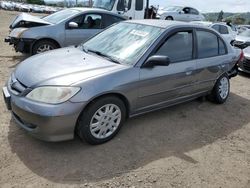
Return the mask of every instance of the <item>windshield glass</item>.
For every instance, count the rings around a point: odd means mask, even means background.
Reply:
[[[182,10],[182,7],[176,6],[170,6],[172,7],[167,7],[162,10],[166,11],[178,11]]]
[[[82,45],[83,49],[87,52],[90,51],[94,51],[114,59],[120,63],[130,65],[134,65],[139,59],[143,54],[148,47],[160,36],[164,29],[156,27],[138,24],[132,23],[128,23],[124,22],[115,25],[104,31],[99,34]]]
[[[62,10],[55,13],[47,16],[42,19],[44,20],[51,23],[56,24],[62,21],[63,21],[68,18],[80,12],[78,10],[70,9],[64,9],[66,10]]]
[[[100,8],[111,11],[114,5],[115,1],[116,0],[95,0],[93,4],[93,7],[96,8]]]
[[[239,34],[240,36],[249,37],[250,37],[250,30],[247,30]]]

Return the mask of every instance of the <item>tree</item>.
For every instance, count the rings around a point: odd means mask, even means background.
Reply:
[[[223,20],[223,16],[224,12],[223,13],[222,9],[218,16],[217,21],[221,22]]]
[[[239,25],[240,25],[244,24],[246,20],[244,18],[240,17],[236,17],[234,20],[234,24]]]

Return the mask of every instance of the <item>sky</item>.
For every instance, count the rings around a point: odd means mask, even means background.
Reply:
[[[225,12],[250,12],[250,0],[150,0],[150,4],[164,6],[162,7],[169,6],[177,5],[186,6],[190,6],[195,8],[203,12],[217,12],[222,10]]]

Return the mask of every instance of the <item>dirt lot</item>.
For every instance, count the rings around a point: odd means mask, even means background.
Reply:
[[[72,141],[57,143],[49,143],[36,140],[17,127],[11,118],[10,114],[6,109],[1,96],[0,99],[0,187],[107,187],[219,187],[246,188],[250,187],[250,76],[241,75],[231,80],[231,95],[225,105],[216,105],[206,101],[194,101],[131,119],[127,122],[115,139],[103,145],[91,146],[82,142],[77,138]],[[3,40],[8,33],[8,26],[11,20],[17,13],[0,10],[0,85],[3,86],[11,72],[24,57],[20,54],[14,52]]]

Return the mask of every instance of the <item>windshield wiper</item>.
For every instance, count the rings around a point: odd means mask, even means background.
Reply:
[[[113,62],[117,64],[121,64],[121,62],[120,62],[116,59],[113,57],[103,53],[99,51],[92,50],[88,49],[84,49],[84,51],[93,53],[97,54],[97,55],[105,58],[108,59]]]

